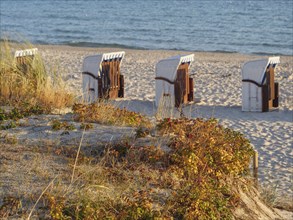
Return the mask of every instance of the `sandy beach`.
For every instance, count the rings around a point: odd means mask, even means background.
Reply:
[[[158,120],[158,112],[155,106],[155,66],[159,60],[180,54],[185,55],[193,53],[195,59],[190,68],[190,72],[194,77],[194,92],[195,102],[183,107],[181,114],[189,118],[215,118],[223,125],[244,134],[249,140],[259,155],[259,167],[258,171],[259,191],[272,198],[276,207],[291,207],[293,194],[292,183],[293,179],[292,122],[292,106],[293,56],[280,56],[281,63],[275,69],[275,81],[279,82],[280,88],[280,105],[278,110],[264,113],[242,112],[241,107],[241,67],[246,61],[264,58],[267,56],[248,55],[233,53],[220,53],[156,50],[136,50],[117,48],[94,48],[46,45],[35,45],[45,62],[47,72],[59,74],[64,81],[68,90],[75,94],[77,101],[82,99],[82,67],[83,59],[87,56],[108,52],[125,51],[125,56],[122,62],[121,71],[125,80],[125,97],[111,101],[116,106],[138,112],[147,116],[153,121]],[[136,128],[94,124],[93,129],[83,132],[80,128],[81,124],[73,119],[70,109],[64,109],[63,113],[59,111],[49,115],[35,115],[19,120],[17,127],[0,131],[0,137],[4,145],[0,156],[3,160],[3,165],[0,169],[1,176],[0,181],[4,190],[0,192],[0,197],[12,192],[17,195],[38,194],[43,190],[49,179],[58,173],[67,172],[62,164],[62,158],[58,154],[58,150],[62,150],[64,146],[71,146],[75,148],[82,143],[84,153],[96,152],[99,147],[120,141],[124,138],[134,138]],[[65,121],[72,124],[75,129],[69,132],[51,130],[53,120]],[[143,139],[136,144],[167,147],[155,138]],[[173,117],[180,117],[180,112],[175,108],[171,110]],[[292,218],[292,212],[283,212],[284,219]],[[35,171],[45,178],[34,181],[36,176]],[[54,149],[56,155],[42,153]],[[275,215],[268,209],[265,214]],[[259,211],[256,207],[254,211]],[[257,201],[253,201],[250,205]]]
[[[57,66],[70,90],[81,96],[81,70],[84,57],[90,55],[124,50],[126,54],[121,67],[121,72],[125,77],[125,98],[116,100],[119,106],[154,117],[157,111],[154,104],[155,92],[155,65],[161,59],[180,54],[195,54],[195,60],[191,66],[190,73],[194,75],[196,103],[183,107],[184,115],[188,117],[202,117],[207,118],[214,117],[219,119],[220,123],[243,133],[251,142],[259,153],[259,180],[262,185],[276,188],[278,195],[292,196],[292,174],[293,170],[292,165],[293,160],[292,141],[292,105],[293,58],[289,56],[280,56],[281,63],[277,66],[275,79],[280,85],[280,110],[264,113],[241,112],[241,66],[247,61],[266,57],[267,56],[246,55],[231,53],[220,53],[150,50],[134,50],[114,48],[87,48],[64,46],[46,46],[42,45],[37,47],[48,66]]]

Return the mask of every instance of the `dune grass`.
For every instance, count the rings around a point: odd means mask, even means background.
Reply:
[[[53,109],[60,109],[72,105],[74,100],[73,95],[68,93],[65,85],[57,72],[47,72],[43,61],[40,55],[36,54],[33,58],[27,57],[24,64],[20,65],[14,57],[13,51],[21,49],[27,49],[35,47],[29,43],[21,44],[10,44],[9,41],[3,41],[0,46],[1,50],[0,56],[1,60],[0,75],[0,105],[8,105],[20,109],[27,109],[39,107],[44,112],[49,112]]]
[[[94,122],[102,124],[113,125],[125,126],[138,127],[144,127],[148,128],[153,127],[149,119],[141,114],[117,107],[114,106],[105,100],[101,100],[94,103],[86,105],[87,104],[74,104],[73,109],[75,116],[75,120],[82,122]]]

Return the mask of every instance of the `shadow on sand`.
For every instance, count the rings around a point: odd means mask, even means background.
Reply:
[[[186,105],[182,108],[182,112],[184,116],[192,118],[215,118],[231,120],[262,121],[277,122],[292,122],[293,112],[289,110],[276,110],[268,112],[244,112],[241,110],[241,106],[217,106],[203,105],[196,103]],[[139,112],[142,114],[149,116],[155,116],[157,109],[154,101],[140,100],[120,100],[118,101],[113,101],[115,105],[121,108],[125,108],[131,111]],[[174,115],[178,117],[180,116],[180,110],[173,108]]]

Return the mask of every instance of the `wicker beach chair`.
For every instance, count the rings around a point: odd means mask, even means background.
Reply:
[[[156,106],[158,106],[160,102],[164,99],[169,98],[170,107],[178,107],[182,105],[194,101],[193,86],[193,78],[190,77],[189,70],[190,65],[193,60],[194,62],[194,54],[183,56],[176,56],[161,60],[157,63],[156,68]]]
[[[120,73],[120,68],[122,60],[126,52],[122,51],[120,52],[106,53],[102,54],[89,56],[85,57],[83,62],[82,79],[83,96],[86,103],[90,103],[94,102],[98,99],[114,99],[120,97],[120,98],[124,97],[124,76]]]
[[[25,74],[30,70],[32,64],[36,54],[38,53],[38,49],[37,48],[33,48],[31,49],[19,50],[15,51],[15,53],[14,57],[16,60],[16,64],[18,69]]]
[[[271,58],[263,59],[259,60],[249,61],[244,64],[242,68],[242,111],[247,111],[266,112],[275,108],[279,107],[279,84],[274,81],[274,71],[278,63],[280,63],[280,57],[269,57]]]

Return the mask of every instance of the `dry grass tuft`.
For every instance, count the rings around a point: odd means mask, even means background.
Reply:
[[[29,57],[25,58],[25,64],[19,64],[11,52],[16,50],[15,46],[11,45],[8,41],[5,41],[0,44],[1,49],[0,56],[1,60],[0,75],[0,105],[10,105],[20,109],[24,105],[33,107],[38,106],[46,112],[50,112],[54,108],[60,109],[69,106],[73,105],[73,96],[67,92],[61,77],[57,76],[57,73],[47,73],[41,56],[37,53],[33,58]],[[34,47],[29,44],[24,44],[22,45],[17,45],[18,49],[26,49]]]
[[[76,104],[72,107],[75,114],[75,120],[83,122],[93,122],[110,125],[132,126],[133,127],[151,127],[151,122],[145,117],[138,113],[132,112],[125,109],[120,109],[110,104],[105,101],[100,101],[95,103],[87,105],[83,104]]]

